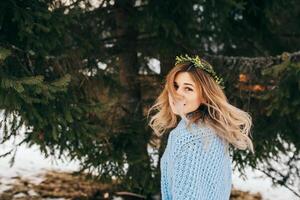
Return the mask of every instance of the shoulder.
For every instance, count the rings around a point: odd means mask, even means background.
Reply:
[[[172,139],[172,148],[175,155],[181,153],[179,152],[194,151],[197,149],[197,151],[206,151],[210,153],[224,153],[224,150],[228,149],[228,143],[220,138],[212,127],[209,126],[202,123],[197,124],[193,124],[189,127],[187,127],[187,123],[181,120],[177,127],[170,132],[169,138],[170,142]]]
[[[202,123],[194,124],[192,124],[188,127],[186,122],[182,120],[181,120],[175,129],[173,129],[170,133],[169,139],[173,141],[173,143],[175,142],[179,144],[185,144],[191,142],[195,140],[200,140],[207,138],[216,138],[217,136],[216,131],[215,133],[214,129],[209,126]]]

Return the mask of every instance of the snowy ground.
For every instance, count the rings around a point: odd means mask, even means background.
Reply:
[[[8,188],[7,184],[13,181],[12,177],[19,176],[30,179],[36,183],[42,182],[42,179],[37,175],[41,174],[47,170],[70,171],[77,170],[80,164],[74,162],[67,163],[61,160],[54,160],[49,158],[45,159],[41,154],[37,146],[33,146],[29,148],[25,145],[23,145],[18,148],[16,155],[15,163],[12,168],[9,165],[9,157],[4,158],[0,158],[0,193]],[[247,180],[243,180],[238,176],[238,172],[235,171],[233,174],[233,186],[238,189],[245,191],[249,191],[252,193],[260,192],[262,195],[264,200],[295,200],[299,199],[291,192],[287,189],[283,187],[277,187],[273,188],[270,179],[258,171],[253,171],[250,169],[246,169],[246,173],[248,178]],[[7,143],[0,145],[0,155],[8,151],[12,146],[13,141],[8,141]]]
[[[253,171],[249,168],[245,169],[247,176],[247,180],[244,180],[240,178],[238,172],[235,171],[233,175],[233,186],[238,189],[245,191],[249,191],[252,193],[260,192],[263,197],[263,200],[299,200],[299,198],[289,190],[282,186],[272,187],[272,183],[271,179],[266,176],[261,172],[256,170],[257,171]]]

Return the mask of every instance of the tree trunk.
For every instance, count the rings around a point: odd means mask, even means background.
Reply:
[[[137,35],[138,33],[129,22],[129,12],[134,12],[133,1],[121,1],[123,2],[116,1],[116,5],[117,9],[116,14],[117,32],[118,36],[122,35],[117,43],[118,52],[119,80],[123,89],[120,95],[120,105],[122,108],[120,113],[118,113],[119,117],[119,122],[123,127],[122,134],[128,135],[123,142],[128,166],[126,185],[127,189],[141,194],[145,194],[147,189],[146,188],[150,186],[151,178],[150,159],[147,150],[147,146],[150,136],[149,132],[146,131],[142,109],[141,98],[140,85],[138,77],[139,66],[137,56]]]

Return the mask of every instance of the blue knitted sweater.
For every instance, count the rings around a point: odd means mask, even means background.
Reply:
[[[197,125],[193,123],[188,130],[187,123],[184,119],[181,119],[176,128],[170,132],[166,148],[161,158],[160,166],[161,172],[161,190],[162,200],[228,200],[230,196],[232,179],[231,162],[232,160],[229,154],[228,143],[221,139],[212,128],[201,122]]]

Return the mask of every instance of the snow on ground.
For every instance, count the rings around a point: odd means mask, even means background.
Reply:
[[[0,193],[9,188],[8,184],[14,182],[13,177],[19,176],[27,179],[32,181],[32,182],[37,184],[44,180],[41,175],[47,170],[68,171],[74,171],[79,169],[79,164],[75,162],[71,162],[67,163],[62,160],[56,160],[49,158],[45,158],[40,152],[38,146],[33,146],[29,148],[24,144],[24,145],[19,146],[16,155],[14,164],[11,168],[9,163],[11,157],[10,155],[6,157],[0,159]],[[1,155],[9,151],[13,146],[12,140],[0,145],[0,155]]]
[[[261,172],[257,170],[253,170],[249,168],[246,168],[247,180],[243,180],[243,179],[239,177],[239,173],[236,171],[233,172],[233,187],[234,187],[243,191],[249,191],[252,193],[256,193],[258,192],[262,194],[263,200],[299,200],[299,199],[296,195],[286,188],[281,186],[272,187],[272,182],[270,178],[269,178]]]
[[[40,152],[37,146],[33,146],[29,148],[24,144],[19,147],[17,151],[14,165],[11,168],[9,165],[10,156],[4,158],[0,158],[0,193],[10,187],[7,185],[13,181],[12,177],[20,176],[28,179],[33,181],[34,183],[38,183],[42,181],[39,175],[47,170],[70,171],[74,171],[79,169],[79,162],[65,162],[62,160],[56,160],[49,158],[45,158]],[[234,188],[253,193],[260,192],[262,195],[264,200],[295,200],[299,199],[292,192],[287,189],[283,187],[272,187],[271,180],[259,171],[253,171],[249,168],[245,169],[248,179],[244,180],[239,177],[239,173],[236,171],[233,172],[233,184]],[[12,140],[0,145],[0,155],[5,153],[10,150],[13,145],[13,140]]]

